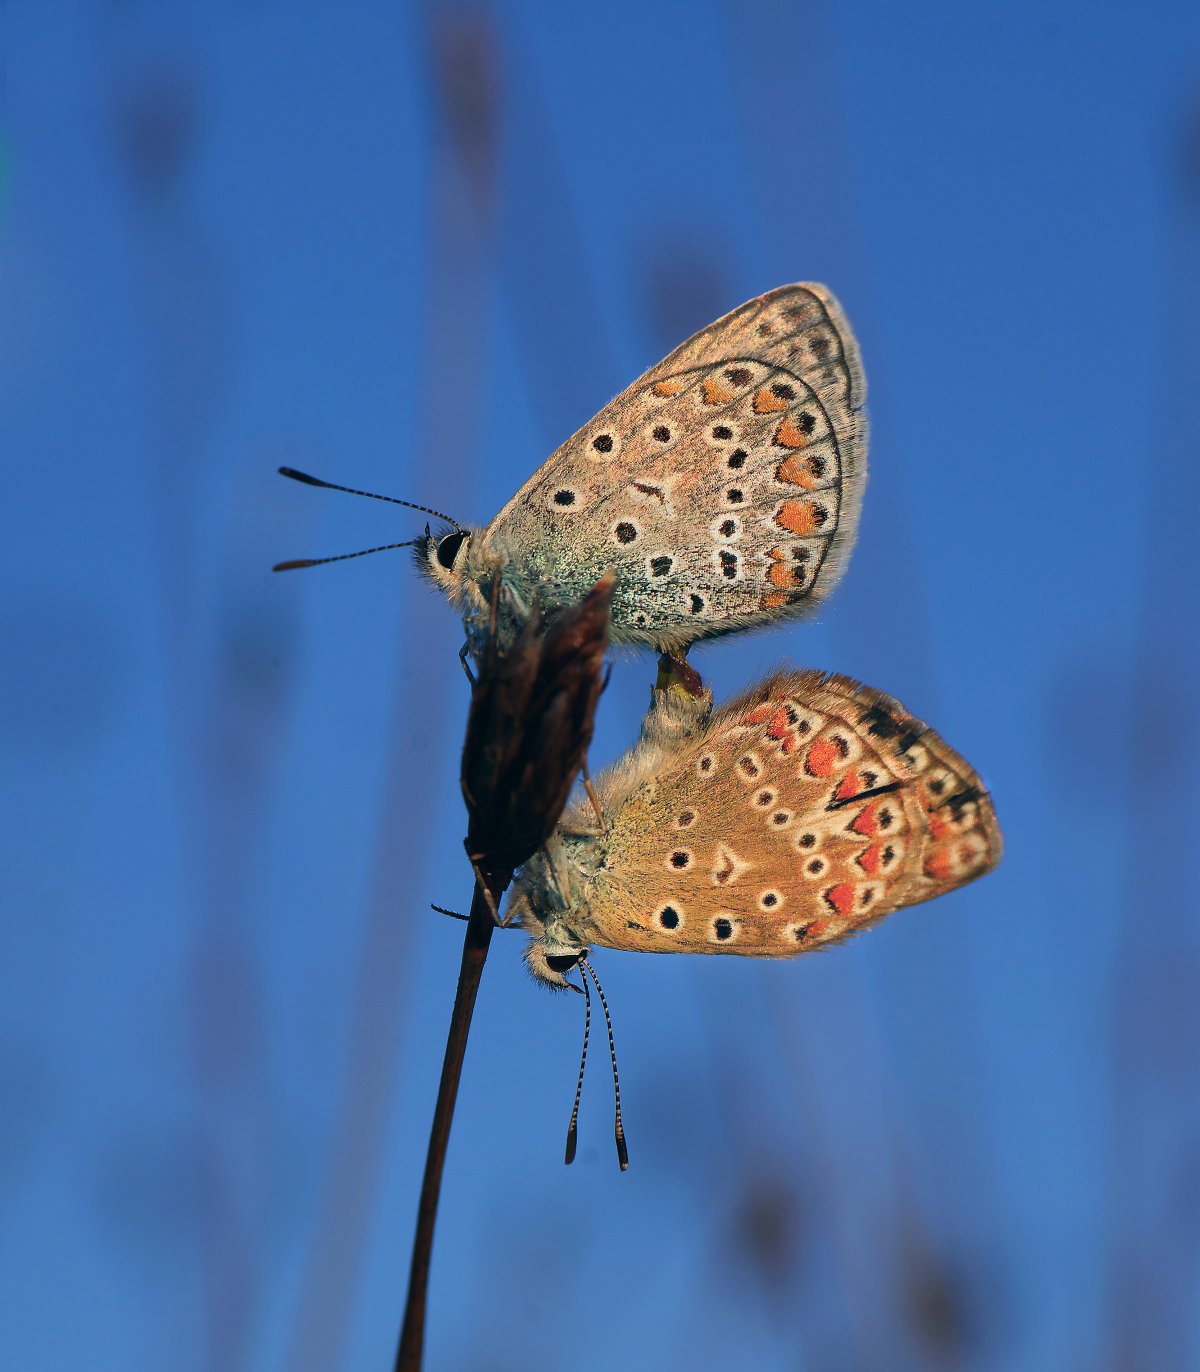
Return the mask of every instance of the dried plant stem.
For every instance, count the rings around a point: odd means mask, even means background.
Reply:
[[[428,1276],[443,1170],[467,1042],[478,988],[495,925],[491,909],[496,906],[511,877],[491,877],[489,890],[476,883],[465,935],[461,965],[432,1123],[415,1229],[406,1307],[395,1362],[395,1372],[420,1372],[423,1352]]]

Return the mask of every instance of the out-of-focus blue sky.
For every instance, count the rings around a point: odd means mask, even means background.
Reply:
[[[637,4],[8,3],[0,5],[0,448],[4,473],[0,647],[0,1265],[6,1365],[27,1369],[322,1369],[389,1367],[462,929],[427,909],[469,901],[456,762],[467,700],[454,618],[397,553],[279,578],[270,563],[412,536],[416,517],[281,482],[281,461],[485,521],[559,442],[683,336],[757,292],[798,278],[828,281],[859,331],[871,389],[872,463],[860,540],[843,587],[816,622],[701,650],[695,658],[721,697],[781,660],[845,671],[898,695],[978,766],[993,789],[1008,848],[999,872],[828,955],[787,965],[601,953],[595,960],[614,1010],[633,1168],[616,1172],[603,1061],[593,1062],[575,1167],[560,1163],[581,1030],[579,1007],[530,984],[515,935],[498,936],[482,987],[446,1173],[428,1316],[430,1368],[1181,1369],[1200,1367],[1200,943],[1194,873],[1200,654],[1192,561],[1200,436],[1200,9],[1160,0],[1143,5]],[[644,705],[653,663],[625,657],[603,702],[594,765],[629,745]]]

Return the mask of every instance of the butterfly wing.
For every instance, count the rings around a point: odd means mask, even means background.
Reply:
[[[705,730],[650,781],[622,778],[620,764],[597,782],[609,823],[603,863],[588,899],[588,941],[616,948],[784,957],[858,933],[891,911],[932,898],[985,874],[1000,860],[1001,838],[992,803],[976,772],[931,729],[914,719],[895,699],[840,676],[810,671],[781,674],[720,709]]]
[[[526,598],[536,590],[553,604],[576,601],[610,567],[619,577],[613,604],[613,639],[677,647],[811,607],[836,584],[854,539],[866,473],[865,382],[855,339],[834,297],[820,285],[785,286],[750,302],[698,333],[631,386],[555,452],[488,526],[482,543]]]

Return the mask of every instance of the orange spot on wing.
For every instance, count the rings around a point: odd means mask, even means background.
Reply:
[[[734,398],[734,393],[724,387],[714,378],[708,378],[703,383],[702,389],[705,403],[709,405],[714,405],[727,403]]]
[[[818,531],[812,505],[795,500],[787,500],[775,516],[775,522],[781,527],[799,536],[810,536]]]
[[[837,747],[830,739],[817,739],[808,749],[804,765],[806,770],[811,776],[826,777],[832,774],[835,764],[841,756]]]
[[[772,716],[767,731],[768,736],[776,740],[781,740],[788,736],[791,727],[787,711],[783,707],[779,707]]]
[[[857,861],[862,870],[872,876],[876,875],[879,871],[881,859],[881,849],[879,844],[874,843],[858,855]]]
[[[772,591],[764,594],[760,602],[762,608],[772,609],[781,607],[789,603],[789,597],[784,591]]]
[[[824,897],[827,902],[839,915],[846,917],[853,911],[855,896],[855,886],[850,883],[841,883],[828,889],[824,893]]]
[[[794,454],[790,454],[786,459],[777,466],[775,474],[778,481],[785,483],[798,485],[806,489],[811,489],[817,484],[817,480],[813,474],[807,461],[801,459]]]
[[[838,785],[834,793],[834,799],[840,801],[846,800],[854,796],[864,789],[856,772],[851,771]]]
[[[926,857],[923,865],[924,873],[935,880],[944,881],[949,881],[953,879],[953,855],[948,847],[943,846],[934,849]]]
[[[669,398],[678,395],[684,388],[683,381],[676,379],[669,379],[656,383],[653,387],[654,392],[658,397]]]
[[[768,387],[761,387],[756,394],[753,403],[753,408],[756,413],[763,414],[786,410],[787,406],[786,401],[774,395]]]
[[[746,717],[747,724],[759,724],[765,722],[770,715],[770,707],[764,704],[757,707]]]
[[[773,585],[780,588],[788,588],[803,580],[803,572],[794,568],[788,563],[783,549],[777,546],[768,551],[767,555],[770,559],[772,564],[767,573],[767,580]]]
[[[849,826],[851,830],[865,837],[874,837],[878,830],[878,816],[879,802],[873,800],[862,809]]]
[[[806,435],[800,430],[789,416],[780,425],[774,437],[774,441],[776,445],[792,448],[798,448],[803,446],[809,441]]]
[[[783,740],[781,746],[782,751],[785,755],[789,755],[795,752],[799,746],[799,742],[795,735],[789,733]]]
[[[830,930],[832,923],[830,920],[815,920],[808,925],[806,929],[806,938],[809,940],[820,940],[826,937]]]

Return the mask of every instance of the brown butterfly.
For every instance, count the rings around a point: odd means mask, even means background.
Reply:
[[[557,450],[487,525],[417,540],[417,563],[471,620],[488,614],[496,578],[518,620],[536,597],[545,608],[574,603],[610,568],[618,575],[612,610],[612,640],[683,651],[693,642],[806,612],[837,583],[853,543],[866,476],[865,382],[856,341],[835,298],[822,285],[798,284],[772,290],[705,328],[638,380]]]
[[[506,922],[518,923],[532,936],[526,958],[535,975],[556,988],[593,945],[633,951],[712,953],[787,958],[846,939],[895,910],[941,895],[992,870],[1003,849],[992,801],[975,771],[935,733],[891,697],[842,676],[804,670],[774,676],[714,712],[707,690],[698,700],[675,688],[657,691],[637,746],[595,782],[604,826],[582,804],[567,810],[550,842],[519,875]]]
[[[414,539],[418,566],[466,616],[468,630],[488,627],[495,602],[503,619],[522,623],[535,598],[546,611],[578,602],[608,569],[618,574],[612,609],[612,640],[682,652],[694,641],[803,614],[827,595],[841,575],[854,540],[866,476],[865,382],[856,340],[834,296],[819,284],[778,287],[700,331],[632,385],[556,451],[484,528],[466,527],[442,515],[454,529]],[[284,467],[283,473],[314,485],[333,485]],[[280,563],[282,570],[338,558]]]

